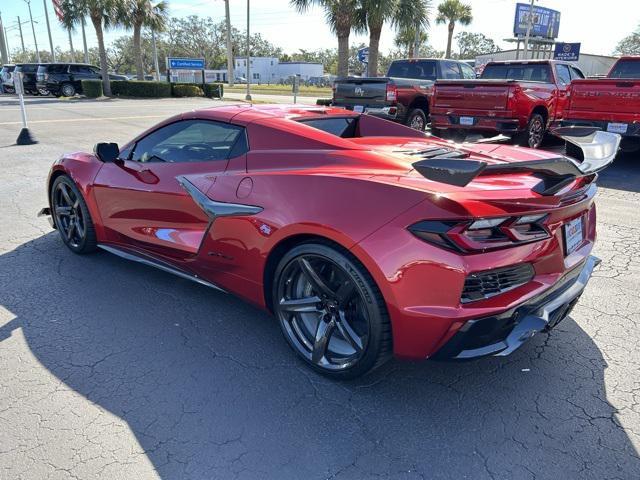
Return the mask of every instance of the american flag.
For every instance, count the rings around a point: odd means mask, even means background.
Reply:
[[[52,0],[52,1],[54,8],[55,13],[59,20],[62,21],[64,20],[64,14],[62,8],[62,0]]]

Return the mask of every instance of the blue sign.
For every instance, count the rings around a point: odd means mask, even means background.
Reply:
[[[357,55],[358,60],[363,63],[368,63],[369,53],[369,47],[365,47],[358,50]]]
[[[201,70],[205,69],[205,59],[176,58],[172,58],[168,57],[167,60],[168,68],[171,69]]]
[[[534,6],[531,18],[531,22],[530,37],[542,37],[548,39],[554,39],[558,37],[560,18],[560,12],[544,7]],[[530,4],[517,3],[514,22],[514,35],[517,37],[526,35],[530,16]]]
[[[571,61],[578,61],[580,52],[581,43],[556,43],[554,53],[554,59],[558,60]]]

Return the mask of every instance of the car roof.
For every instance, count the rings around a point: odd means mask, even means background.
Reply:
[[[213,107],[206,108],[193,111],[193,118],[203,118],[229,122],[233,119],[233,123],[241,123],[245,124],[255,120],[269,118],[313,118],[329,116],[359,116],[352,111],[341,108],[309,105],[274,104],[252,105],[243,104],[241,105],[233,105]]]

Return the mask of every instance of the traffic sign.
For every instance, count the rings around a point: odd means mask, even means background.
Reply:
[[[183,58],[167,57],[167,68],[171,69],[202,70],[205,69],[205,60],[202,58],[198,59],[190,58]]]
[[[369,57],[369,48],[365,47],[358,50],[357,55],[358,60],[363,63],[368,63]]]

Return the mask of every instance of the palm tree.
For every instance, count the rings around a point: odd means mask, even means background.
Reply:
[[[103,85],[103,93],[107,96],[111,96],[111,91],[108,74],[107,56],[104,41],[104,30],[121,23],[119,15],[123,8],[123,0],[74,0],[72,1],[66,1],[61,5],[65,17],[69,16],[70,25],[81,24],[85,17],[89,17],[95,29],[98,43],[100,66]]]
[[[415,36],[416,27],[421,30],[429,26],[428,12],[430,5],[430,0],[360,0],[360,22],[365,21],[359,25],[369,30],[369,52],[368,75],[373,77],[377,76],[380,37],[384,23],[387,22],[402,31],[412,30]]]
[[[338,67],[337,72],[338,76],[348,76],[349,47],[349,37],[352,29],[357,28],[359,11],[358,8],[358,0],[290,0],[290,4],[296,8],[300,14],[308,11],[311,6],[316,5],[322,7],[325,11],[325,17],[331,28],[338,38]]]
[[[150,0],[128,0],[121,5],[125,8],[120,15],[123,23],[126,27],[133,28],[133,38],[134,54],[136,61],[136,71],[138,80],[144,80],[144,71],[142,49],[141,45],[142,41],[141,36],[143,26],[150,28],[156,32],[164,30],[168,19],[168,5],[166,1],[161,1],[154,5]]]
[[[459,0],[446,0],[438,6],[438,14],[436,18],[436,24],[443,24],[448,23],[448,39],[445,57],[450,59],[451,53],[451,47],[454,29],[457,21],[463,25],[469,25],[473,19],[472,15],[471,6],[463,3]]]

